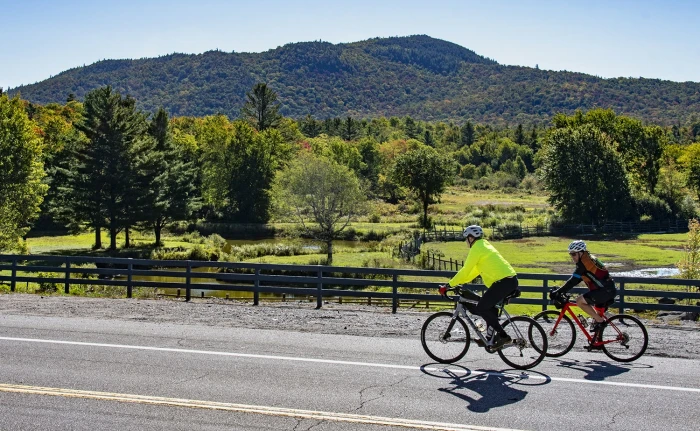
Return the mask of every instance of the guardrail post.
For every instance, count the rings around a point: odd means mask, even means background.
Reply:
[[[66,257],[65,270],[65,279],[64,292],[65,294],[69,294],[70,290],[70,261],[68,257]]]
[[[392,313],[395,314],[399,305],[398,290],[397,280],[398,278],[397,274],[394,272],[392,280]]]
[[[132,298],[133,288],[133,276],[132,272],[133,268],[133,263],[129,262],[127,270],[127,298]]]
[[[545,311],[547,308],[548,299],[547,295],[548,289],[548,281],[549,280],[545,279],[543,281],[543,286],[544,290],[542,295],[544,303],[543,303],[542,307],[542,311]]]
[[[253,305],[255,306],[259,305],[259,297],[260,279],[259,281],[260,273],[260,269],[256,267],[255,271],[254,286],[254,300]]]
[[[619,312],[624,314],[624,281],[619,282],[619,288],[618,293],[619,291],[620,305]]]
[[[185,301],[188,302],[191,300],[191,262],[189,259],[186,264],[186,290]]]
[[[321,268],[319,268],[318,271],[317,276],[318,280],[317,285],[317,304],[316,309],[320,309],[322,306],[322,290],[323,284],[322,280],[323,272]]]
[[[11,292],[15,292],[16,287],[16,283],[17,263],[17,258],[13,257],[12,261],[11,278],[10,286]]]

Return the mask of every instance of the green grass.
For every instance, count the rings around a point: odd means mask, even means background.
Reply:
[[[671,267],[683,257],[683,247],[687,234],[645,234],[636,239],[602,241],[596,240],[586,240],[588,249],[608,266],[611,272],[651,267]],[[533,237],[515,240],[493,241],[492,243],[518,272],[543,273],[570,273],[574,266],[567,253],[567,247],[572,238],[550,237]],[[464,260],[468,253],[468,246],[463,242],[447,242],[443,243],[425,243],[423,249],[431,249],[444,253],[443,259],[451,259]]]
[[[81,252],[92,252],[95,241],[95,237],[94,232],[88,232],[75,235],[45,236],[26,238],[27,245],[31,254],[48,254],[66,251],[73,251],[76,253],[70,253],[77,255]],[[149,233],[131,232],[131,243],[132,247],[141,247],[151,245],[155,243],[155,237]],[[164,243],[166,247],[191,247],[193,244],[183,241],[181,236],[172,236],[164,235],[161,239]],[[118,248],[124,247],[125,237],[122,233],[117,236],[117,242]],[[109,236],[103,232],[102,239],[102,247],[109,247]]]
[[[374,259],[385,259],[389,257],[389,252],[352,252],[348,253],[334,252],[333,257],[333,266],[358,267],[363,267],[367,261]],[[315,263],[326,258],[326,254],[307,254],[309,255],[286,256],[266,256],[254,259],[246,260],[244,262],[259,263],[282,264],[298,264],[305,265],[311,263]]]
[[[446,192],[441,196],[441,203],[433,205],[439,212],[446,213],[464,213],[467,207],[482,206],[490,204],[494,205],[513,206],[522,206],[527,210],[542,209],[551,207],[547,201],[547,196],[542,194],[529,194],[526,192],[519,192],[512,194],[505,194],[499,191],[491,190],[470,190],[463,186],[454,186],[448,188]]]

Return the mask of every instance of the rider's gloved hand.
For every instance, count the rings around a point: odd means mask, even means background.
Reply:
[[[563,308],[565,300],[563,296],[558,290],[557,288],[554,288],[550,290],[549,297],[553,305],[558,309],[559,309]]]
[[[446,296],[446,294],[448,287],[447,285],[440,285],[439,288],[439,292],[441,296]]]

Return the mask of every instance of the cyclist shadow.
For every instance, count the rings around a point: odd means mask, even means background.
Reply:
[[[451,365],[451,368],[462,368],[466,375],[460,376],[453,371],[448,369],[440,370],[446,375],[441,377],[451,378],[450,387],[438,388],[439,391],[453,395],[467,402],[467,409],[476,413],[485,413],[491,409],[506,406],[523,400],[529,392],[515,387],[516,384],[520,384],[524,377],[516,375],[510,375],[492,370],[479,371],[475,373],[468,369],[460,366]],[[534,384],[548,384],[549,378]]]
[[[583,378],[587,380],[601,381],[613,376],[621,375],[630,371],[634,368],[651,368],[651,366],[646,366],[638,364],[634,364],[616,365],[618,364],[597,360],[586,361],[570,360],[561,360],[557,366],[582,371],[586,373]]]

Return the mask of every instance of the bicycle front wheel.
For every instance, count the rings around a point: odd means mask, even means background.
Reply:
[[[646,350],[648,343],[648,334],[644,325],[636,317],[622,314],[611,317],[602,330],[601,340],[603,343],[602,348],[604,353],[613,360],[620,362],[630,362],[635,360],[642,356]]]
[[[452,363],[457,361],[464,357],[470,345],[470,333],[465,323],[461,318],[453,316],[453,313],[445,312],[439,312],[430,316],[425,322],[421,331],[421,342],[424,349],[428,356],[434,360],[441,363]]]
[[[559,357],[569,352],[574,346],[576,338],[576,333],[574,325],[572,321],[568,316],[564,315],[557,325],[560,312],[552,310],[547,310],[535,315],[534,320],[543,327],[548,338],[548,344],[546,356],[553,357]]]
[[[511,318],[503,324],[503,329],[513,340],[512,344],[508,344],[498,350],[498,354],[505,363],[517,369],[529,369],[539,364],[544,358],[547,352],[548,342],[545,331],[534,319],[523,316],[517,316]]]

